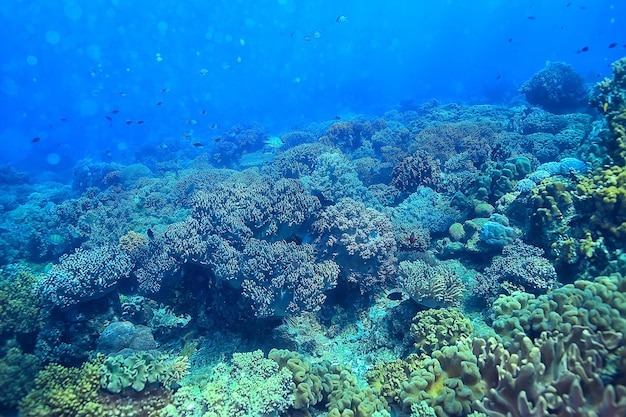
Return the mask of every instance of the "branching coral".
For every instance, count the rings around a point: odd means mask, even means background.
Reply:
[[[298,245],[281,241],[272,243],[251,239],[246,246],[243,252],[242,274],[244,278],[242,282],[243,294],[251,300],[256,315],[262,317],[275,316],[282,316],[286,314],[296,314],[302,310],[309,311],[319,310],[325,299],[324,291],[335,287],[340,267],[332,261],[316,262],[314,247],[308,244]]]
[[[402,191],[415,192],[419,186],[428,186],[436,189],[441,181],[441,172],[438,161],[431,157],[430,154],[422,150],[417,150],[412,156],[408,156],[401,160],[394,168],[392,174],[392,179],[391,184]]]
[[[119,280],[129,276],[134,264],[128,255],[115,246],[104,246],[88,250],[78,249],[72,254],[61,257],[59,264],[53,266],[51,270],[39,281],[37,285],[44,300],[58,307],[67,307],[82,301],[101,297],[114,289]]]
[[[554,268],[548,259],[542,257],[543,253],[542,249],[526,244],[519,240],[511,244],[503,247],[502,256],[496,256],[492,261],[491,265],[485,269],[484,273],[488,281],[498,282],[501,285],[508,282],[509,283],[523,288],[532,293],[543,293],[555,287],[557,283],[557,276]],[[493,289],[497,294],[497,289]]]
[[[345,198],[321,212],[318,219],[313,225],[313,230],[317,236],[316,241],[324,257],[334,260],[340,266],[342,276],[350,282],[358,284],[362,291],[367,291],[375,284],[383,282],[395,273],[395,263],[396,244],[391,223],[386,216],[374,209],[367,208],[364,204],[351,199]]]

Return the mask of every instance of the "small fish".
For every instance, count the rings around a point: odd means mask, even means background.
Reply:
[[[157,106],[161,106],[163,103],[163,101],[160,101],[156,102],[156,104]]]
[[[272,148],[277,149],[282,148],[285,144],[284,142],[280,137],[276,136],[272,136],[264,141],[265,144]]]
[[[388,294],[387,293],[387,298],[392,301],[398,301],[403,299],[404,297],[402,292],[400,291],[393,291]]]
[[[571,3],[572,2],[568,2],[566,6],[566,7],[570,7]]]
[[[119,91],[121,92],[117,92],[118,95],[122,97],[125,97],[126,95],[126,93],[124,92]]]
[[[112,117],[111,117],[107,115],[105,115],[105,117],[108,121],[112,121],[113,120]]]
[[[322,34],[319,30],[314,30],[313,32],[312,30],[311,36],[316,39],[317,39],[321,38]]]
[[[221,141],[223,139],[220,137],[218,137],[214,139],[214,143],[215,141],[216,143]]]
[[[200,142],[192,142],[192,144],[191,142],[192,146],[197,147],[204,147],[204,144]]]
[[[199,113],[202,115],[206,115],[206,110],[202,109]]]
[[[528,16],[527,19],[530,20],[536,20],[535,16]]]
[[[198,124],[196,123],[198,122],[194,119],[189,119],[184,121],[186,122],[184,123],[192,125]]]
[[[110,112],[113,114],[119,114],[120,111],[116,109],[115,109]]]
[[[148,237],[150,240],[154,240],[154,233],[151,228],[148,228],[146,233]]]
[[[127,125],[131,125],[134,123],[130,120],[126,120],[125,123]]]
[[[586,52],[589,51],[589,47],[588,46],[584,46],[581,50],[582,52]]]
[[[213,129],[217,128],[218,125],[216,124],[218,123],[214,123],[209,126],[211,128],[209,129]]]
[[[143,125],[144,123],[144,121],[143,120],[139,120],[135,123],[137,123],[137,125]]]
[[[510,38],[508,40],[509,43],[513,41],[512,40],[514,39]]]
[[[607,102],[605,102],[603,106],[603,112],[606,113],[608,109],[609,103]]]
[[[337,23],[343,23],[347,21],[347,17],[343,15],[341,15],[337,17],[336,20]]]
[[[617,43],[612,43],[608,45],[608,48],[615,48],[617,45]]]
[[[32,143],[37,143],[41,141],[41,138],[40,137],[36,137],[32,139],[31,140]]]
[[[306,42],[308,42],[312,40],[311,36],[307,35],[303,36],[302,40]]]
[[[340,120],[341,118],[341,116],[337,115],[336,115],[332,118],[335,120]]]
[[[61,123],[62,122],[65,122],[69,119],[65,118],[60,118]]]
[[[501,74],[497,75],[496,80],[497,80],[501,79],[501,75],[499,75]]]
[[[162,88],[160,91],[160,93],[164,93],[170,91],[170,89],[168,88]]]
[[[206,69],[201,69],[200,71],[199,69],[199,73],[201,76],[205,76],[210,72]]]

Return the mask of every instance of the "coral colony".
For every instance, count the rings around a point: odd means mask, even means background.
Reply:
[[[443,104],[433,101],[375,118],[358,117],[313,124],[276,136],[254,126],[237,126],[211,145],[211,151],[183,166],[171,162],[168,152],[148,154],[144,163],[125,164],[84,160],[75,165],[73,186],[31,183],[27,175],[7,165],[0,170],[2,197],[0,301],[0,407],[24,416],[326,416],[331,417],[626,416],[626,152],[626,58],[612,64],[613,75],[588,92],[581,77],[568,64],[551,63],[520,87],[529,104],[507,107]],[[60,156],[50,153],[46,162],[58,165]]]

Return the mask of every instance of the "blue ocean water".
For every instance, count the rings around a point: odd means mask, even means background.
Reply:
[[[610,74],[609,65],[623,53],[620,19],[624,14],[622,2],[520,2],[482,1],[476,4],[461,1],[373,3],[344,1],[340,3],[280,1],[269,0],[257,2],[161,2],[147,6],[144,2],[104,1],[80,2],[7,1],[0,5],[2,20],[2,100],[1,161],[33,170],[69,170],[73,163],[84,157],[102,159],[109,151],[113,160],[124,157],[118,148],[134,150],[142,144],[156,145],[167,140],[174,143],[191,128],[199,140],[208,141],[237,123],[259,123],[274,134],[339,115],[362,114],[374,115],[398,107],[401,102],[421,102],[434,98],[444,102],[503,103],[516,98],[519,85],[549,61],[567,61],[590,82]],[[46,163],[48,153],[57,153],[63,160],[53,167]],[[589,52],[576,53],[587,45]],[[618,48],[606,48],[615,41]],[[184,124],[195,119],[198,125]],[[42,142],[30,143],[37,136]]]
[[[333,417],[626,416],[626,150],[626,3],[614,1],[396,1],[386,2],[271,0],[248,1],[4,0],[0,7],[0,416],[324,416]]]

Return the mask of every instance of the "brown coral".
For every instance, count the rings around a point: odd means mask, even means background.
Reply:
[[[427,151],[418,150],[411,156],[406,157],[399,162],[394,168],[392,172],[392,185],[401,190],[409,192],[415,192],[419,186],[428,186],[432,188],[436,188],[440,182],[441,171],[439,166],[439,162],[432,157]]]

